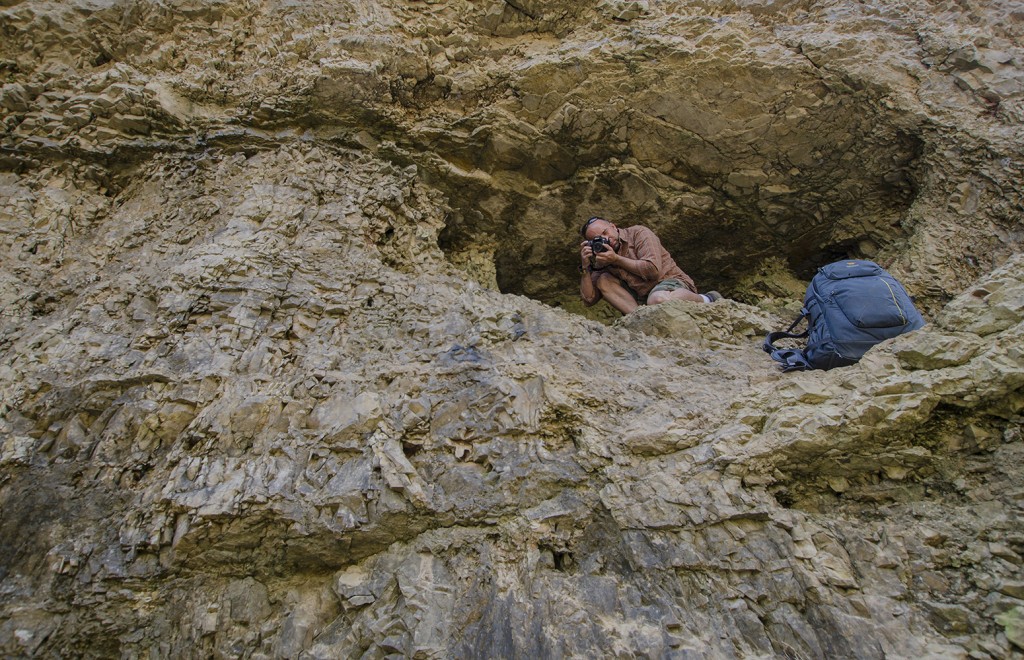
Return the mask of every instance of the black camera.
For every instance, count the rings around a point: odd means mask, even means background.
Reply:
[[[592,254],[590,260],[590,267],[595,269],[596,265],[595,255],[603,252],[609,249],[610,242],[606,237],[599,236],[587,241],[592,251]]]

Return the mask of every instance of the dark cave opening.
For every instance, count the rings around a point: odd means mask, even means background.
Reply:
[[[716,289],[728,297],[769,260],[783,263],[793,277],[808,281],[819,266],[845,258],[875,258],[905,239],[910,230],[907,213],[919,193],[925,144],[920,126],[912,127],[903,118],[864,95],[828,95],[811,120],[794,120],[778,131],[777,142],[755,147],[723,139],[712,151],[688,151],[681,137],[678,149],[665,148],[655,155],[641,126],[620,153],[586,151],[581,145],[565,144],[565,151],[577,154],[573,175],[553,183],[528,180],[521,171],[510,175],[523,183],[519,188],[489,187],[486,183],[433,179],[447,194],[452,211],[440,238],[440,247],[456,265],[489,261],[488,283],[501,291],[584,312],[578,301],[580,224],[589,216],[602,216],[623,227],[639,224],[652,228],[679,266],[696,281],[699,291]],[[496,181],[507,173],[481,162],[476,164]],[[774,116],[773,121],[783,125],[790,120]]]
[[[672,212],[664,204],[649,209],[623,208],[616,184],[606,172],[593,177],[603,190],[574,205],[571,200],[582,195],[566,192],[563,209],[580,209],[575,213],[541,214],[527,204],[510,204],[496,220],[476,210],[449,223],[439,238],[442,249],[454,262],[467,253],[478,249],[477,261],[491,259],[494,281],[500,292],[527,296],[557,307],[578,296],[578,229],[585,216],[602,215],[624,227],[639,223],[652,228],[680,267],[696,281],[700,290],[716,289],[728,296],[768,260],[781,261],[796,278],[807,281],[821,265],[845,258],[871,258],[906,237],[905,216],[917,193],[915,168],[920,147],[901,157],[903,170],[896,185],[879,179],[872,185],[861,182],[862,195],[849,194],[844,205],[827,199],[820,188],[810,187],[787,204],[774,200],[766,203],[757,189],[744,197],[716,194],[713,208],[696,212],[688,209]]]

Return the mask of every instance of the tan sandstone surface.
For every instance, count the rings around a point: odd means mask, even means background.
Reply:
[[[7,657],[345,657],[1012,658],[1024,654],[1024,13],[1018,2],[555,0],[417,1],[0,0],[0,303],[0,655]],[[914,294],[929,325],[871,350],[858,366],[782,375],[759,347],[764,333],[788,324],[816,267],[846,256],[876,259]],[[590,214],[652,227],[701,289],[720,289],[730,300],[643,308],[621,320],[605,303],[585,310],[577,298],[577,226]]]

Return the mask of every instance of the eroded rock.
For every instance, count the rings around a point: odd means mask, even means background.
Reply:
[[[1,197],[0,347],[0,648],[5,656],[490,657],[598,656],[1007,657],[1020,647],[1021,478],[1024,389],[1021,234],[1020,19],[1008,3],[944,8],[930,4],[607,2],[226,3],[15,3],[0,12]],[[847,255],[877,259],[905,282],[932,323],[871,350],[858,365],[832,371],[781,375],[759,347],[765,332],[787,326],[817,265]],[[720,289],[731,299],[710,305],[668,303],[619,319],[602,306],[584,312],[576,300],[578,221],[593,214],[650,225],[703,289]]]

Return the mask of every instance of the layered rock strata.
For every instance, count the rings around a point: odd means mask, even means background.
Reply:
[[[244,657],[1013,657],[1024,649],[1022,474],[1024,264],[1021,255],[1024,16],[1013,3],[537,2],[224,2],[8,2],[0,14],[2,261],[0,337],[0,648],[5,656]],[[899,275],[928,316],[928,327],[874,348],[859,365],[826,373],[780,374],[758,347],[764,332],[785,327],[815,266],[843,256],[873,257]],[[592,213],[653,227],[702,288],[718,288],[733,299],[707,306],[672,303],[618,319],[603,305],[584,311],[576,299],[576,226]]]

